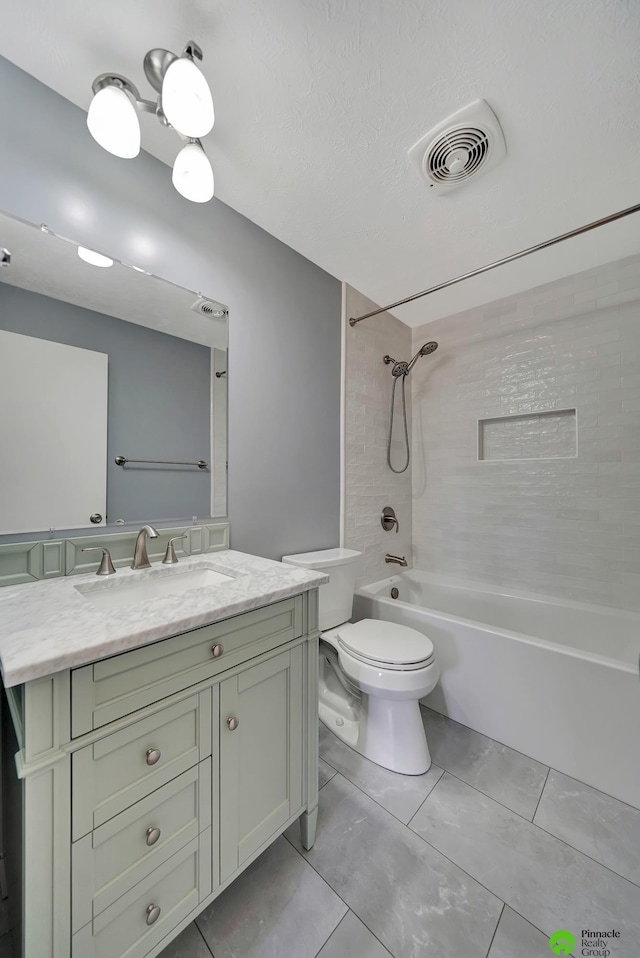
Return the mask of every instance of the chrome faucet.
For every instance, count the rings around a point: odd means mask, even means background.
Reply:
[[[144,525],[138,534],[135,545],[133,561],[131,565],[131,569],[138,569],[149,568],[151,564],[148,557],[147,550],[147,537],[153,539],[158,538],[158,533],[151,525]]]
[[[389,554],[385,554],[385,563],[394,563],[400,565],[401,567],[405,567],[408,565],[407,561],[405,557],[401,557]]]

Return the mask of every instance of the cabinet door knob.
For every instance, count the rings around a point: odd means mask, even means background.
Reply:
[[[224,647],[220,644],[217,644],[212,647],[212,653],[213,657],[218,657],[222,655],[224,651]]]
[[[235,717],[229,717],[226,721],[227,726],[230,731],[236,730],[239,724],[239,720]]]
[[[146,765],[153,766],[160,760],[161,756],[161,751],[157,749],[153,748],[149,748],[146,752]]]
[[[153,846],[157,842],[160,837],[161,833],[161,829],[151,826],[146,831],[146,842],[147,846]]]
[[[159,917],[161,913],[161,908],[154,904],[149,904],[146,910],[146,924],[150,926],[156,922]]]

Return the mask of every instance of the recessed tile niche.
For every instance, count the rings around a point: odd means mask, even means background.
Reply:
[[[577,445],[576,409],[572,408],[478,420],[478,459],[491,461],[508,460],[527,460],[577,457]]]

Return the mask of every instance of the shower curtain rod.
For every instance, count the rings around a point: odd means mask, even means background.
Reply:
[[[640,211],[640,203],[581,227],[506,257],[480,268],[471,271],[388,305],[359,316],[349,318],[349,325],[353,327],[361,321],[390,310],[451,286],[468,279],[528,255],[617,220],[636,212]]]

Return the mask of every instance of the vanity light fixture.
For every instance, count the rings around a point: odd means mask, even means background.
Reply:
[[[134,158],[140,151],[140,127],[137,112],[154,113],[161,124],[174,130],[186,144],[178,153],[173,167],[172,182],[181,195],[193,202],[206,202],[212,198],[214,190],[213,171],[199,138],[210,132],[214,123],[214,110],[209,86],[197,63],[203,59],[202,49],[190,40],[180,57],[165,49],[152,49],[146,54],[143,64],[146,78],[158,95],[155,101],[142,99],[137,89],[127,78],[115,73],[102,74],[95,79],[92,86],[94,96],[87,115],[87,125],[92,136],[106,150],[121,158]]]
[[[214,193],[214,175],[208,159],[203,149],[199,139],[192,139],[179,152],[174,163],[172,175],[172,182],[177,191],[187,199],[196,202],[206,202],[211,199]]]
[[[79,246],[77,248],[78,256],[87,263],[98,267],[105,268],[113,266],[114,260],[93,250]]]
[[[104,149],[121,158],[134,158],[139,154],[141,141],[140,128],[135,105],[139,98],[137,91],[125,78],[114,75],[97,77],[93,85],[94,96],[89,108],[87,118],[87,125],[92,136]]]

